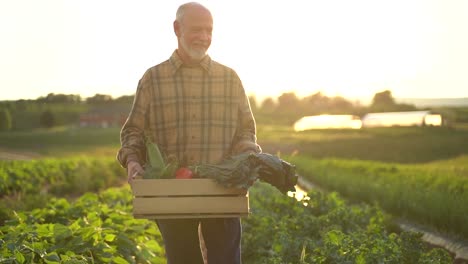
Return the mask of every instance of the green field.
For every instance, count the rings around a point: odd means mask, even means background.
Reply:
[[[51,198],[30,210],[16,210],[0,227],[0,263],[165,263],[163,243],[154,221],[132,218],[132,195],[129,187],[109,188],[96,194],[93,189],[74,199],[62,199],[63,195],[68,196],[65,186],[80,186],[73,180],[86,173],[90,179],[100,177],[105,171],[111,180],[117,173],[108,173],[114,166],[97,158],[72,160],[46,159],[35,162],[19,161],[16,168],[9,173],[9,178],[21,183],[5,190],[25,195],[37,193],[39,188],[51,182]],[[421,241],[421,234],[401,231],[391,224],[391,219],[377,207],[364,204],[349,204],[336,193],[326,194],[314,191],[300,201],[280,193],[275,188],[264,183],[257,183],[250,190],[251,215],[243,220],[244,234],[242,240],[244,247],[242,257],[244,264],[297,263],[451,263],[453,259],[446,250],[432,248]],[[27,173],[37,175],[37,179],[20,178]],[[30,180],[37,180],[36,185],[25,186]],[[0,165],[0,169],[8,171],[9,167]],[[39,175],[41,171],[55,173]]]
[[[39,155],[43,157],[57,157],[79,155],[115,155],[119,145],[119,128],[89,128],[67,127],[59,127],[51,129],[38,129],[31,131],[13,131],[0,133],[0,150],[29,153],[31,152]]]
[[[267,153],[280,153],[288,155],[295,153],[308,156],[315,159],[330,158],[367,160],[410,164],[411,163],[425,163],[434,161],[455,159],[460,156],[468,155],[468,127],[457,127],[453,128],[439,127],[413,127],[379,128],[356,130],[315,130],[300,132],[294,132],[291,126],[265,126],[259,125],[257,129],[259,143]],[[0,149],[16,151],[31,152],[50,157],[77,155],[114,155],[119,146],[119,128],[77,128],[62,127],[48,130],[42,129],[30,131],[0,133]]]
[[[299,132],[294,132],[291,127],[261,126],[258,129],[258,140],[265,149],[271,152],[279,151],[285,154],[297,153],[301,155],[306,155],[315,159],[330,158],[353,159],[400,163],[424,163],[441,160],[449,160],[464,155],[468,155],[468,127],[462,127],[451,128],[445,127],[406,127],[378,128],[354,130],[314,130]]]
[[[360,263],[386,260],[379,258],[385,256],[389,263],[424,263],[417,261],[440,259],[440,263],[447,263],[445,253],[435,252],[419,255],[413,252],[424,252],[419,237],[404,234],[379,215],[384,215],[380,208],[397,217],[404,217],[439,230],[468,238],[466,213],[468,201],[468,128],[464,127],[441,128],[431,127],[392,128],[353,130],[316,130],[297,133],[287,126],[266,126],[258,125],[258,141],[265,152],[277,154],[296,165],[301,176],[333,193],[322,198],[316,191],[309,191],[314,205],[304,211],[286,201],[278,201],[278,207],[264,199],[257,207],[258,217],[251,217],[245,224],[246,229],[259,234],[259,238],[245,237],[245,243],[268,243],[262,248],[254,248],[260,252],[246,251],[247,263],[281,263],[285,261],[301,263],[334,263],[339,260]],[[120,177],[125,180],[124,170],[115,162],[115,155],[119,147],[119,128],[93,128],[61,127],[56,129],[0,133],[0,152],[20,154],[33,157],[34,161],[2,162],[0,172],[2,205],[0,209],[0,217],[7,222],[15,215],[5,207],[15,208],[26,211],[43,206],[56,197],[77,197],[90,191],[97,192],[114,185],[122,184]],[[293,236],[299,236],[300,232],[290,233],[286,223],[302,230],[309,230],[312,240],[304,237],[296,243]],[[265,228],[272,225],[277,220],[286,224],[276,226],[279,236],[270,242]],[[295,214],[302,218],[311,213],[309,221],[288,222],[281,216]],[[336,191],[354,203],[367,203],[362,207],[356,208],[345,206],[346,202],[336,197]],[[349,258],[339,254],[331,258],[331,252],[350,251]],[[84,171],[90,184],[85,186],[79,177]],[[3,235],[10,234],[13,241],[18,234],[4,228]],[[89,181],[103,172],[105,176],[102,181]],[[320,221],[332,221],[337,221],[326,227]],[[112,246],[115,255],[122,246]],[[110,256],[106,253],[99,252],[104,260]],[[267,212],[278,212],[275,216],[265,216]],[[35,232],[27,223],[23,228]],[[159,242],[151,242],[151,249],[158,249],[154,244]],[[375,243],[380,244],[379,248],[371,249]],[[50,196],[44,197],[44,187]],[[352,222],[346,222],[343,218],[352,218]],[[88,239],[87,234],[80,234],[83,239]],[[254,262],[259,257],[266,262]],[[103,236],[104,243],[112,243]],[[404,244],[411,251],[405,253]],[[127,257],[119,253],[119,260]],[[361,251],[352,251],[362,245]],[[107,238],[111,240],[114,234],[110,233]],[[316,252],[310,252],[314,248],[321,248]],[[373,238],[368,237],[372,228]],[[49,214],[47,210],[37,214]],[[136,250],[133,254],[145,254]],[[36,178],[27,178],[33,173]],[[252,195],[265,191],[254,191]],[[17,217],[16,221],[27,221]],[[368,245],[363,241],[374,241]],[[322,206],[325,211],[317,212]],[[252,205],[258,203],[255,197]],[[126,215],[124,221],[131,221]],[[372,250],[381,253],[371,254]]]
[[[263,141],[264,150],[280,154],[298,166],[298,170],[304,178],[325,189],[339,192],[351,200],[378,204],[393,215],[414,221],[416,223],[427,225],[436,230],[468,239],[468,215],[463,212],[468,212],[468,127],[401,127],[354,130],[314,130],[295,133],[288,127],[259,127],[259,141]]]

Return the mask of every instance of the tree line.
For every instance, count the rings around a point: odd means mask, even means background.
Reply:
[[[408,104],[400,104],[395,101],[390,90],[386,90],[375,94],[370,105],[366,106],[358,102],[354,102],[343,97],[339,96],[329,97],[319,92],[300,98],[295,93],[291,92],[284,93],[275,100],[270,97],[262,101],[258,106],[254,97],[250,98],[252,108],[258,120],[265,123],[271,122],[287,124],[291,124],[303,116],[326,114],[343,114],[356,115],[361,117],[365,114],[371,112],[386,112],[409,111],[417,110],[416,106]]]
[[[127,95],[114,98],[110,95],[96,94],[91,97],[83,98],[79,95],[50,93],[33,100],[0,101],[0,131],[13,130],[21,130],[42,127],[47,127],[78,124],[81,114],[106,110],[127,115],[134,100],[134,95]],[[258,122],[268,123],[272,122],[276,123],[291,124],[303,116],[323,114],[351,114],[360,116],[370,112],[385,112],[418,110],[414,105],[396,103],[389,89],[375,94],[370,105],[366,106],[339,96],[330,97],[319,92],[300,98],[293,92],[285,92],[275,99],[271,97],[267,98],[261,102],[257,102],[255,96],[249,96],[251,106]]]
[[[59,94],[49,93],[48,95],[40,97],[36,99],[23,99],[12,101],[0,101],[0,131],[17,130],[25,130],[37,128],[48,128],[58,126],[76,125],[79,121],[81,115],[103,109],[117,113],[128,113],[134,98],[133,94],[114,98],[110,95],[100,94],[95,94],[94,96],[83,98],[79,95],[69,94]]]

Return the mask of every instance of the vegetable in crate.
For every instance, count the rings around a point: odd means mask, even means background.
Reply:
[[[253,155],[247,153],[229,157],[219,164],[203,164],[189,167],[198,178],[212,178],[220,184],[228,188],[232,187],[237,188],[242,188],[247,189],[254,183],[258,176],[255,170]]]
[[[153,143],[149,138],[146,138],[145,142],[147,154],[147,158],[148,162],[145,164],[144,169],[145,171],[142,178],[147,179],[170,178],[174,177],[173,176],[174,172],[177,167],[177,162],[175,158],[169,157],[166,165],[166,163],[157,145],[158,144]]]
[[[277,157],[267,153],[245,153],[229,157],[219,164],[203,164],[189,167],[198,178],[209,178],[213,179],[225,187],[230,187],[248,189],[258,179],[274,186],[283,193],[287,193],[287,191],[295,191],[295,187],[298,177],[295,172],[295,166]]]
[[[255,154],[258,171],[259,179],[270,184],[274,186],[278,189],[283,193],[287,193],[289,191],[296,191],[294,186],[297,184],[298,178],[296,171],[295,166],[290,163],[283,160],[276,156],[266,153],[258,153],[260,154]]]
[[[193,172],[189,169],[185,167],[180,167],[182,168],[177,169],[175,173],[175,178],[178,179],[192,179],[193,177]]]

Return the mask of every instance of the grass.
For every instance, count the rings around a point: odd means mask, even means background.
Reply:
[[[464,127],[451,128],[441,127],[404,127],[378,128],[355,130],[314,130],[299,132],[294,132],[290,127],[259,126],[258,131],[259,142],[267,152],[281,152],[287,154],[298,152],[316,159],[329,158],[354,159],[402,163],[425,163],[438,160],[445,160],[468,154],[468,128]]]
[[[68,127],[61,127],[52,129],[39,129],[31,131],[24,131],[4,132],[0,133],[0,145],[4,149],[14,151],[34,152],[44,157],[57,157],[83,155],[106,156],[115,155],[120,145],[119,136],[120,128],[90,128]]]
[[[377,203],[388,212],[398,216],[431,226],[441,231],[459,235],[468,239],[468,215],[463,212],[468,212],[468,155],[462,156],[452,160],[431,162],[426,164],[402,164],[355,160],[324,159],[317,160],[302,155],[289,158],[295,164],[302,176],[326,189],[337,191],[349,199],[371,203]]]
[[[259,124],[257,130],[258,143],[264,148],[264,152],[289,154],[296,152],[316,159],[329,158],[352,159],[402,163],[426,163],[439,160],[450,160],[462,155],[468,155],[468,127],[459,126],[454,128],[438,127],[409,127],[379,128],[355,130],[314,130],[299,132],[294,132],[291,126],[275,126]],[[0,145],[3,150],[34,152],[47,157],[53,157],[83,155],[115,156],[120,145],[119,136],[120,128],[96,128],[61,127],[52,129],[40,129],[31,131],[11,132],[0,132]]]
[[[258,131],[259,142],[266,152],[274,153],[278,152],[289,157],[294,156],[291,160],[297,166],[300,173],[316,184],[326,189],[340,192],[350,199],[380,204],[384,209],[393,214],[424,223],[443,231],[468,237],[467,220],[466,214],[468,201],[468,126],[446,127],[400,127],[353,130],[313,130],[295,133],[290,127],[259,126]]]

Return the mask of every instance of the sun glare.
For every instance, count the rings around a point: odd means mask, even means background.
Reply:
[[[304,117],[294,123],[294,131],[303,131],[311,129],[360,129],[362,125],[361,121],[359,117],[354,115],[327,115],[323,114],[325,115],[309,116]]]
[[[346,1],[287,1],[269,2],[268,7],[261,1],[226,1],[204,0],[204,4],[211,8],[215,20],[212,46],[209,51],[212,58],[236,70],[249,94],[255,94],[261,97],[276,97],[285,92],[294,91],[299,97],[321,92],[329,96],[360,97],[371,97],[377,92],[388,89],[397,97],[466,97],[468,58],[468,4],[463,1],[409,1],[398,0],[385,2],[368,0]],[[0,48],[0,70],[3,74],[0,80],[0,87],[8,87],[11,92],[3,95],[1,99],[36,98],[51,93],[91,94],[97,92],[114,96],[127,95],[135,92],[137,82],[146,69],[168,58],[177,45],[172,25],[177,6],[185,1],[166,2],[150,1],[98,1],[60,2],[45,0],[38,4],[31,0],[18,2],[6,1],[0,3],[0,28],[3,38]],[[25,10],[25,2],[35,8]],[[35,69],[28,71],[28,78],[23,78],[26,69]]]

